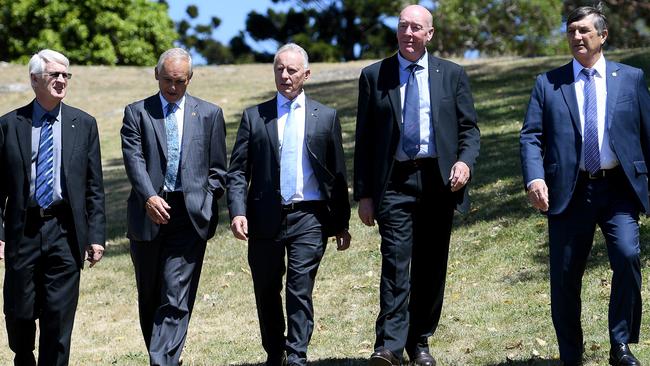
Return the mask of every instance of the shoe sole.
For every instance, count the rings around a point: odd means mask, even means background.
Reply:
[[[368,366],[393,366],[392,362],[389,360],[385,358],[376,356],[371,358],[368,363]]]

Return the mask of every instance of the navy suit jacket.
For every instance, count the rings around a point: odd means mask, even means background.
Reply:
[[[274,238],[280,229],[282,200],[280,189],[280,160],[277,118],[277,102],[275,97],[267,102],[248,108],[244,111],[231,157],[228,178],[228,203],[231,217],[246,216],[248,222],[249,236],[253,238]],[[335,110],[306,97],[305,106],[305,149],[319,185],[319,190],[325,197],[329,213],[328,221],[324,223],[324,233],[328,236],[335,235],[348,228],[350,213],[346,175],[345,159],[342,146],[341,127]]]
[[[361,70],[359,88],[354,165],[354,199],[371,198],[377,210],[386,190],[395,158],[395,154],[401,134],[402,118],[402,110],[400,93],[399,62],[396,54]],[[435,142],[438,154],[438,163],[444,186],[448,184],[452,166],[458,161],[464,161],[473,173],[474,164],[479,153],[480,135],[468,78],[462,67],[449,61],[429,55],[428,63],[431,117],[435,132]],[[459,211],[466,212],[469,207],[467,186],[456,192],[448,191],[454,195]]]
[[[68,237],[71,242],[72,253],[79,267],[83,266],[85,245],[94,244],[105,245],[105,208],[102,170],[99,139],[96,120],[85,112],[61,103],[61,124],[62,170],[65,187],[64,197],[71,208],[75,234]],[[0,184],[0,240],[6,241],[5,253],[8,264],[19,251],[17,244],[21,239],[25,230],[26,210],[29,204],[31,169],[31,135],[33,106],[34,102],[0,117],[0,171],[4,175]]]
[[[538,76],[530,100],[520,136],[520,151],[524,182],[526,184],[534,179],[544,179],[549,189],[549,214],[558,214],[563,212],[570,202],[577,180],[582,149],[581,125],[575,92],[572,62]],[[637,197],[640,211],[650,213],[650,207],[648,199],[648,175],[647,162],[650,157],[650,97],[642,70],[607,60],[606,67],[606,78],[607,96],[605,125],[609,134],[610,145]]]
[[[202,239],[207,240],[213,236],[217,225],[218,208],[217,201],[225,191],[226,158],[225,135],[225,124],[221,107],[186,94],[185,101],[181,157],[179,167],[184,198],[188,214],[197,233]],[[161,226],[152,222],[146,211],[145,202],[149,197],[160,194],[163,190],[167,159],[166,135],[164,125],[164,117],[159,93],[145,99],[126,106],[121,134],[123,157],[127,174],[132,186],[127,209],[128,228],[127,235],[129,239],[140,241],[152,241],[157,235]]]

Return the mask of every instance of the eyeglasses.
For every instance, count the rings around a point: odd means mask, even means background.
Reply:
[[[42,74],[45,75],[47,75],[55,79],[57,79],[60,77],[58,76],[63,76],[64,79],[70,79],[72,78],[72,74],[67,72],[46,72]]]

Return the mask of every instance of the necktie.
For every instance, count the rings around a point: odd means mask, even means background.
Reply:
[[[296,192],[297,186],[297,177],[298,151],[302,141],[299,137],[298,133],[296,113],[296,108],[300,106],[296,103],[287,102],[289,110],[283,132],[283,139],[281,149],[281,158],[280,177],[281,195],[285,201],[289,201]]]
[[[46,113],[43,117],[42,122],[38,152],[36,171],[35,194],[38,205],[43,208],[47,208],[53,203],[53,183],[54,157],[53,150],[54,146],[52,125],[56,117]]]
[[[585,68],[581,71],[587,78],[584,87],[584,134],[583,138],[584,142],[584,157],[585,169],[592,174],[596,173],[600,168],[600,159],[598,137],[598,122],[597,105],[596,90],[594,76],[596,70]]]
[[[178,174],[179,166],[180,150],[178,128],[177,121],[174,112],[177,107],[175,103],[168,103],[165,120],[165,127],[167,142],[167,164],[165,178],[165,187],[167,191],[174,191],[178,186],[180,180]]]
[[[404,151],[410,159],[414,159],[420,148],[420,116],[419,93],[418,83],[414,72],[420,67],[415,63],[408,66],[410,73],[405,89],[403,113],[402,147]]]

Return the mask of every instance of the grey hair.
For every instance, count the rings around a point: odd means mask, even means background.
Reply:
[[[162,53],[159,58],[158,62],[156,66],[156,70],[161,73],[164,66],[164,62],[168,59],[178,59],[187,60],[189,67],[189,75],[192,75],[192,58],[190,54],[185,50],[181,48],[172,48]]]
[[[287,43],[279,48],[275,54],[273,62],[274,66],[277,62],[278,56],[283,53],[289,51],[293,51],[298,53],[302,55],[303,59],[303,66],[305,70],[309,70],[309,61],[307,52],[303,48],[298,45],[294,43]]]
[[[595,7],[585,6],[577,8],[570,12],[567,18],[567,26],[586,17],[590,15],[594,15],[594,19],[593,24],[597,31],[598,35],[602,35],[603,31],[608,29],[608,24],[607,19],[603,12],[602,3],[599,2]]]
[[[49,49],[43,49],[37,53],[32,56],[28,64],[29,74],[40,74],[44,72],[46,63],[54,62],[63,65],[67,68],[69,67],[70,63],[68,58],[62,54],[56,51]]]

